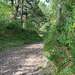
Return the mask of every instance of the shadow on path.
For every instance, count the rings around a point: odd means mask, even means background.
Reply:
[[[38,68],[40,64],[41,65],[45,65],[43,63],[45,58],[43,56],[43,43],[41,42],[36,43],[27,45],[14,48],[11,49],[11,50],[3,52],[0,54],[0,75],[44,75],[41,68]]]

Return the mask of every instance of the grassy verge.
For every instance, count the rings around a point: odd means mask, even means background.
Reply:
[[[16,47],[17,46],[26,44],[36,42],[42,40],[40,36],[34,31],[23,30],[21,31],[11,30],[7,30],[6,32],[0,35],[0,52],[4,50],[5,49],[12,47]]]
[[[50,61],[54,61],[53,62],[56,66],[57,67],[57,71],[56,71],[55,75],[75,75],[75,59],[74,54],[75,56],[74,51],[75,50],[71,51],[73,50],[69,51],[68,51],[66,47],[60,47],[55,50],[52,50],[51,54],[49,55],[51,56],[46,56],[49,54],[45,55]],[[48,51],[48,53],[49,53],[49,52]]]

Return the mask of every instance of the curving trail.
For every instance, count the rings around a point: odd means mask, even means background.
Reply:
[[[0,75],[45,75],[45,72],[44,67],[45,67],[47,63],[47,59],[44,57],[43,56],[43,43],[42,42],[38,42],[36,43],[27,45],[14,48],[13,48],[10,50],[0,53]],[[48,75],[47,73],[46,75]]]

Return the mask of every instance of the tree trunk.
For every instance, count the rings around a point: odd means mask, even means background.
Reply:
[[[13,19],[16,20],[17,15],[19,6],[19,0],[16,0],[16,8]]]
[[[28,14],[27,12],[26,14],[26,20],[28,18]],[[26,13],[27,11],[27,9],[26,7]]]
[[[11,0],[11,3],[13,7],[13,0]]]
[[[23,11],[23,4],[24,0],[22,0],[21,12],[21,20],[20,24],[23,25],[22,19]]]
[[[62,5],[58,4],[57,9],[57,20],[58,22],[61,12],[61,6]]]

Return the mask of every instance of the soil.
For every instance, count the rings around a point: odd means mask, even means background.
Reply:
[[[21,46],[14,48],[8,50],[0,53],[0,75],[50,75],[54,75],[52,69],[51,69],[53,67],[49,67],[51,68],[49,69],[48,70],[51,70],[50,72],[52,73],[50,74],[48,74],[47,71],[47,70],[47,68],[45,72],[45,68],[46,66],[48,61],[43,55],[43,42],[38,42],[36,43],[30,44],[22,46]]]

